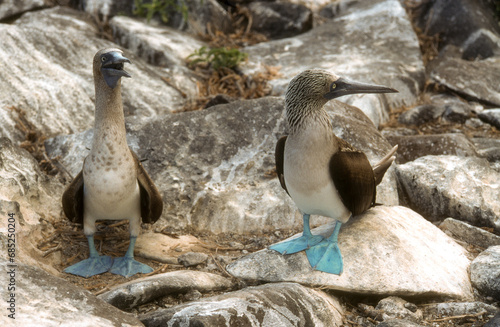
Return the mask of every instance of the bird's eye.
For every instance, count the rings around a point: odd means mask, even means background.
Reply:
[[[101,59],[102,62],[106,61],[106,57],[104,56],[102,56]]]
[[[337,87],[336,83],[332,83],[331,85],[331,89],[333,90]]]

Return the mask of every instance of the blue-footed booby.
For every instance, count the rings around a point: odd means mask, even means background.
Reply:
[[[270,246],[270,248],[284,254],[290,254],[304,250],[313,269],[340,275],[343,270],[343,262],[337,242],[338,234],[342,223],[346,223],[351,217],[362,213],[375,204],[376,187],[381,181],[386,171],[395,159],[396,146],[378,163],[372,168],[365,154],[334,134],[330,118],[323,106],[330,100],[344,95],[360,93],[390,93],[399,91],[387,87],[353,82],[323,70],[306,70],[294,77],[288,85],[285,96],[285,112],[290,134],[279,139],[275,153],[277,174],[281,185],[296,204],[303,215],[303,233],[301,237]],[[336,223],[332,236],[325,238],[311,233],[309,222],[310,215],[319,215],[335,219]]]
[[[124,63],[130,63],[129,59],[125,58],[120,49],[103,49],[96,53],[93,60],[93,72],[95,88],[95,114],[94,133],[90,152],[84,161],[82,170],[75,178],[65,191],[62,198],[63,209],[66,215],[72,222],[83,223],[85,234],[88,240],[90,256],[85,260],[66,268],[63,272],[88,277],[108,271],[128,277],[138,273],[152,273],[152,268],[135,260],[133,254],[136,239],[139,234],[141,221],[152,224],[160,217],[163,207],[162,197],[136,155],[127,145],[121,90],[121,77],[131,77],[124,69]],[[129,220],[130,244],[124,257],[113,259],[108,256],[99,256],[94,244],[95,220],[125,220]]]

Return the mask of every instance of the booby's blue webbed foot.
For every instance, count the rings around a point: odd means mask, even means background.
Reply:
[[[340,275],[343,271],[343,262],[340,250],[338,246],[337,239],[341,224],[340,222],[337,222],[334,231],[331,236],[327,239],[325,239],[318,244],[305,251],[309,262],[313,269],[329,273],[334,274]]]
[[[272,250],[278,251],[282,254],[291,254],[305,250],[306,250],[315,245],[321,242],[324,238],[319,235],[304,235],[292,240],[275,244],[268,247]]]
[[[134,275],[138,273],[149,273],[153,271],[153,269],[147,265],[136,261],[133,257],[129,257],[125,256],[126,257],[115,258],[112,266],[110,271],[111,273],[121,275],[125,277],[129,277]]]
[[[321,242],[324,238],[319,235],[313,235],[310,231],[309,219],[310,215],[304,213],[303,218],[303,235],[295,239],[288,241],[275,244],[270,246],[269,248],[276,251],[280,252],[282,254],[291,254],[305,250]]]
[[[153,269],[147,265],[139,262],[134,259],[133,255],[136,239],[136,237],[131,237],[129,246],[127,251],[124,257],[119,258],[115,258],[113,264],[110,271],[111,273],[121,275],[125,277],[129,277],[138,273],[149,273],[153,271]]]
[[[113,263],[113,258],[106,256],[94,256],[79,262],[71,266],[67,267],[63,272],[68,273],[76,275],[87,278],[89,277],[107,272],[112,267]]]
[[[110,269],[113,263],[113,259],[108,256],[99,256],[99,255],[95,247],[93,235],[88,235],[87,237],[89,248],[89,258],[82,261],[66,268],[63,272],[81,276],[86,278],[92,276],[106,272]]]

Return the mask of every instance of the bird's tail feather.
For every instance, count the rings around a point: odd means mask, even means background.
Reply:
[[[391,165],[396,158],[394,155],[398,149],[398,145],[395,145],[387,155],[383,158],[376,164],[373,166],[373,170],[375,178],[376,185],[380,184],[387,170]]]

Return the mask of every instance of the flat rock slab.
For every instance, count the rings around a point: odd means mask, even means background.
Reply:
[[[135,307],[149,302],[155,299],[171,294],[187,293],[189,291],[196,290],[202,293],[214,291],[222,291],[227,290],[232,287],[232,282],[226,278],[218,275],[204,272],[185,270],[180,270],[147,277],[141,278],[119,285],[111,290],[98,296],[101,300],[105,301],[122,310],[129,310]]]
[[[445,155],[468,156],[477,156],[477,152],[474,145],[464,134],[456,133],[452,133],[448,134],[424,135],[400,136],[392,136],[387,137],[388,141],[394,145],[398,144],[398,150],[396,158],[397,163],[402,164],[427,155]]]
[[[442,230],[449,231],[453,236],[462,241],[485,248],[488,248],[489,246],[500,245],[500,237],[488,231],[471,225],[465,222],[451,218],[446,218],[439,226]]]
[[[429,219],[440,219],[449,217],[470,222],[475,225],[494,227],[496,230],[500,230],[500,173],[492,169],[486,159],[470,157],[444,156],[426,156],[396,167],[398,178],[405,201],[413,209]]]
[[[285,327],[300,326],[333,327],[342,325],[343,317],[343,309],[337,299],[321,291],[312,289],[293,283],[278,283],[252,287],[199,301],[181,305],[140,316],[141,321],[149,327],[164,326],[203,326],[208,327],[237,326],[241,327],[262,326],[276,326]]]
[[[155,260],[161,262],[171,264],[177,264],[178,262],[177,257],[184,253],[194,251],[202,251],[205,249],[200,244],[198,239],[191,235],[180,235],[176,237],[172,237],[159,233],[143,233],[138,237],[134,253],[138,256]]]
[[[422,298],[427,297],[445,297],[461,299],[468,299],[472,297],[472,290],[467,270],[469,265],[465,250],[435,226],[413,211],[404,207],[377,206],[358,216],[342,226],[338,240],[344,263],[344,273],[340,276],[312,270],[304,252],[284,256],[273,250],[263,250],[241,258],[227,267],[227,271],[234,276],[242,279],[275,282],[290,281],[358,294],[387,295]],[[333,230],[333,223],[312,230],[314,234],[329,236]]]
[[[70,283],[60,278],[55,277],[39,269],[22,264],[18,264],[16,271],[16,305],[15,326],[32,326],[47,327],[68,325],[80,327],[90,326],[107,327],[121,327],[144,326],[140,321],[131,314],[122,311],[99,299],[89,292]],[[4,285],[8,285],[9,274],[4,273],[9,270],[6,261],[1,261],[0,266],[3,272],[0,276],[0,282]],[[4,319],[8,319],[4,310]]]
[[[458,93],[473,99],[486,102],[500,107],[500,85],[498,82],[500,79],[500,57],[492,57],[487,59],[478,61],[468,61],[455,58],[448,58],[443,60],[431,73],[431,78],[435,81]]]

